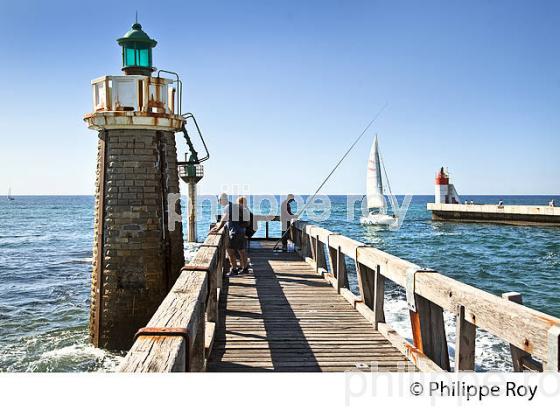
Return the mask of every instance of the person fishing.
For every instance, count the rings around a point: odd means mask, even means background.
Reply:
[[[248,273],[247,244],[246,231],[250,224],[250,212],[246,206],[246,199],[243,197],[239,197],[235,206],[228,199],[226,194],[220,195],[220,203],[224,208],[220,221],[210,231],[211,234],[215,234],[225,226],[227,234],[227,239],[226,250],[230,264],[229,276],[239,273]],[[238,267],[238,263],[237,253],[239,257],[240,266]]]
[[[300,209],[299,208],[297,214],[291,219],[297,221],[301,216],[306,209],[313,201],[319,192],[349,154],[358,143],[363,136],[382,113],[385,109],[389,103],[385,103],[372,119],[370,121],[363,130],[353,142],[335,165],[326,177],[321,183],[315,191],[308,199],[306,203]],[[287,235],[289,231],[285,231],[284,235],[276,242],[273,248],[275,252],[278,248],[278,246]]]
[[[281,221],[282,237],[282,251],[285,252],[289,249],[287,247],[288,243],[288,236],[287,231],[289,230],[291,223],[291,217],[295,215],[293,211],[291,206],[295,203],[294,194],[288,194],[285,200],[281,204],[281,210],[280,217]]]

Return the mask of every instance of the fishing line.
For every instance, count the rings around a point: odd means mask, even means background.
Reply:
[[[389,104],[386,102],[367,125],[364,129],[347,150],[327,176],[322,182],[307,202],[302,208],[295,216],[296,217],[292,219],[298,220],[305,210],[313,201],[319,192],[352,150],[371,126],[375,122]],[[287,234],[288,230],[285,231],[285,232],[273,247],[273,251],[277,249],[278,245]]]

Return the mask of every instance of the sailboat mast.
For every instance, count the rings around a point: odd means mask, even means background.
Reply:
[[[377,172],[376,174],[377,180],[377,192],[383,194],[383,185],[381,169],[381,164],[379,151],[378,144],[378,138],[376,133],[375,142],[375,164]]]

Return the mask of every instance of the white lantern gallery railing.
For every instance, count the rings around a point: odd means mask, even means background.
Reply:
[[[176,110],[178,98],[174,84],[174,80],[158,77],[149,77],[138,75],[129,75],[125,76],[103,76],[92,81],[93,93],[93,112],[114,111],[129,111],[142,112],[154,114],[181,115]]]

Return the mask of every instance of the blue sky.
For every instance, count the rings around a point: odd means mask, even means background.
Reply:
[[[364,193],[368,148],[376,131],[395,193],[432,194],[435,170],[443,164],[449,167],[460,194],[560,194],[560,1],[264,1],[242,2],[193,1],[45,2],[20,0],[16,2],[3,1],[0,17],[1,55],[4,77],[0,87],[0,191],[10,186],[15,194],[93,194],[95,181],[96,133],[87,129],[81,118],[91,109],[91,79],[105,74],[120,74],[121,52],[115,40],[128,30],[138,9],[140,24],[158,43],[153,55],[156,67],[179,72],[185,84],[183,107],[196,115],[208,142],[212,156],[200,186],[201,193],[215,193],[224,185],[247,185],[252,193],[311,193],[379,108],[388,101],[388,108],[326,186],[324,193]]]

